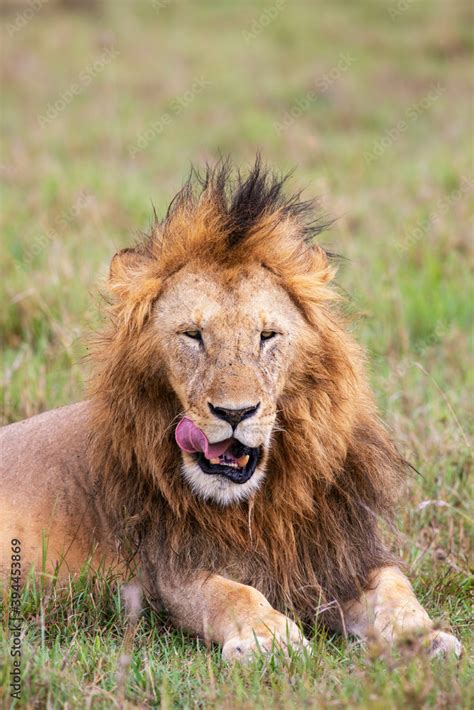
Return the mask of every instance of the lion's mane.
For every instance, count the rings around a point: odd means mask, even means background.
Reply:
[[[276,608],[290,610],[308,622],[321,609],[337,621],[339,603],[350,599],[366,586],[371,569],[394,561],[382,540],[381,527],[391,520],[395,495],[405,465],[379,420],[364,373],[364,356],[347,332],[335,289],[330,284],[334,272],[329,255],[314,241],[322,225],[311,221],[313,205],[283,194],[284,179],[269,174],[258,159],[247,178],[234,173],[225,161],[200,176],[193,172],[165,215],[133,250],[127,250],[127,267],[112,261],[110,319],[93,352],[95,371],[91,384],[93,415],[89,461],[97,474],[101,500],[112,526],[125,548],[134,550],[147,574],[150,597],[159,597],[155,581],[158,574],[186,574],[198,569],[223,573],[258,588]],[[181,474],[181,454],[174,442],[174,430],[181,408],[161,364],[155,361],[149,315],[166,278],[191,261],[238,270],[258,261],[275,274],[305,317],[311,336],[306,339],[277,407],[279,414],[263,486],[252,499],[226,508],[196,498]]]

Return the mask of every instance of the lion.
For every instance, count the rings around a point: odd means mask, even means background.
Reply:
[[[178,627],[221,646],[224,659],[248,660],[258,651],[270,654],[276,646],[301,650],[307,646],[306,629],[317,621],[332,629],[367,640],[373,634],[390,646],[410,634],[422,634],[432,654],[461,653],[460,641],[437,628],[419,602],[385,539],[384,529],[393,525],[393,510],[407,467],[380,420],[365,373],[365,355],[349,333],[334,283],[335,261],[316,240],[324,225],[314,218],[314,204],[285,193],[286,179],[272,174],[258,158],[245,176],[223,160],[201,174],[193,171],[162,219],[132,248],[119,251],[110,262],[108,318],[92,350],[93,371],[88,399],[8,426],[2,430],[2,539],[20,542],[23,568],[50,574],[77,574],[87,558],[95,565],[115,566],[124,577],[133,568],[151,604],[165,608]],[[10,573],[9,551],[3,543],[3,573]],[[41,563],[45,538],[49,558]]]

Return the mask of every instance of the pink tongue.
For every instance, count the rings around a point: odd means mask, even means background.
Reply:
[[[210,445],[204,432],[200,429],[188,418],[184,417],[177,426],[175,432],[175,438],[178,445],[184,452],[191,453],[202,452],[207,459],[216,458],[223,454],[229,447],[234,439],[230,438]]]

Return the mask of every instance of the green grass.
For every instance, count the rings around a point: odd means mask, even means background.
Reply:
[[[469,501],[470,437],[472,430],[472,106],[472,43],[470,3],[421,0],[405,4],[380,0],[287,3],[108,1],[93,12],[66,10],[59,1],[49,0],[16,32],[11,26],[26,5],[14,1],[2,15],[2,263],[0,328],[3,364],[2,421],[8,423],[81,398],[87,376],[85,336],[101,322],[97,294],[114,251],[130,243],[151,221],[152,203],[162,212],[190,166],[229,152],[242,166],[250,163],[257,148],[280,171],[298,166],[292,182],[309,196],[320,195],[322,213],[338,218],[322,239],[325,246],[349,258],[341,264],[339,283],[351,296],[355,332],[370,352],[372,379],[382,411],[402,449],[421,473],[411,478],[398,515],[401,536],[399,547],[421,600],[435,617],[450,625],[470,650],[469,541],[472,536]],[[16,707],[254,707],[467,708],[472,702],[472,673],[467,652],[460,663],[431,663],[408,648],[387,659],[373,647],[367,655],[358,643],[315,632],[313,657],[231,668],[220,661],[219,650],[182,635],[147,609],[129,632],[114,580],[88,577],[63,590],[24,592],[23,699]],[[8,705],[9,639],[4,633],[0,642],[0,692]],[[75,83],[81,90],[50,120],[39,120]],[[131,651],[131,662],[122,683],[120,658]],[[84,77],[98,59],[105,63],[87,82]],[[133,151],[147,130],[152,134],[143,150]]]

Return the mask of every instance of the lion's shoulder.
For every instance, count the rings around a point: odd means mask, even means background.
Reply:
[[[46,469],[56,469],[84,453],[88,434],[89,402],[85,401],[47,411],[24,420],[0,428],[0,465],[4,484],[8,479],[37,478]]]
[[[90,403],[86,401],[48,411],[0,429],[0,517],[6,538],[21,540],[23,566],[25,571],[33,564],[39,570],[43,562],[43,542],[46,535],[49,563],[52,569],[58,561],[64,560],[60,574],[79,571],[91,553],[98,562],[104,557],[113,559],[107,528],[103,522],[100,510],[94,495],[94,481],[88,464],[87,451],[90,429]],[[8,566],[8,560],[0,555],[0,579]]]

